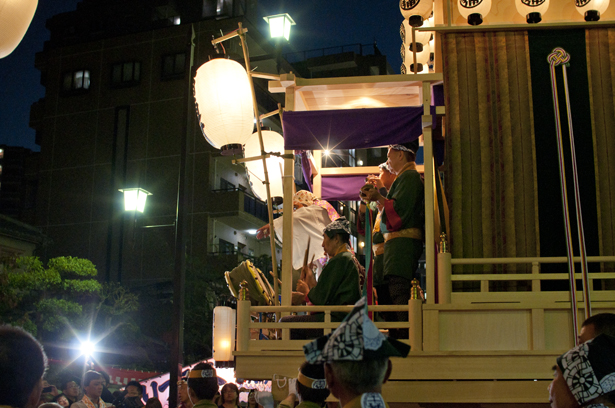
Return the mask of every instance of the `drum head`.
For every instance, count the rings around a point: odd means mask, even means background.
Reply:
[[[248,296],[252,305],[258,306],[263,305],[271,305],[273,297],[270,295],[269,291],[264,289],[268,287],[268,282],[263,282],[261,277],[262,273],[249,262],[251,261],[243,261],[240,265],[229,272],[225,272],[225,276],[229,289],[234,297],[239,298],[240,288],[240,283],[245,280],[247,282]]]

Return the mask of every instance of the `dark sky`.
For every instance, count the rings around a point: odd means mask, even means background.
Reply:
[[[401,42],[398,32],[402,19],[397,0],[374,1],[370,0],[351,1],[345,0],[259,0],[259,15],[277,14],[283,10],[291,15],[297,24],[291,33],[290,43],[283,51],[300,51],[353,44],[372,44],[375,40],[379,48],[386,56],[394,71],[398,73],[401,60],[399,53]],[[40,84],[40,72],[34,68],[35,54],[43,49],[44,41],[48,40],[50,34],[45,27],[46,20],[55,14],[75,10],[79,0],[39,0],[38,7],[32,22],[23,40],[13,53],[0,60],[0,144],[24,146],[37,151],[40,149],[34,144],[35,132],[28,126],[30,105],[44,96],[44,88]],[[265,20],[259,20],[259,28],[265,33],[267,28]]]

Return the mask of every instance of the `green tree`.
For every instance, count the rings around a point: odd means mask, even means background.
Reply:
[[[96,313],[93,320],[96,321],[99,315],[102,314],[103,324],[100,330],[109,331],[113,327],[117,328],[121,325],[128,323],[127,319],[127,315],[132,312],[137,311],[139,307],[138,295],[131,292],[126,288],[115,282],[103,284],[98,299],[95,309]]]
[[[102,286],[95,278],[97,274],[96,268],[90,260],[71,257],[60,257],[49,260],[46,268],[38,257],[20,257],[15,260],[14,264],[6,265],[0,273],[0,298],[3,302],[2,311],[0,318],[2,322],[21,326],[41,339],[47,334],[60,332],[68,323],[75,327],[81,327],[85,322],[82,315],[83,305],[93,300],[100,293]]]
[[[213,262],[203,263],[198,259],[194,258],[188,260],[185,289],[184,336],[184,349],[186,362],[190,363],[212,356],[213,309],[220,298],[228,297],[231,295],[224,278],[224,271]]]

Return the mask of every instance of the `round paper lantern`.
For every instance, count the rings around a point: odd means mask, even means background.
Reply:
[[[402,42],[408,44],[412,43],[412,26],[410,26],[409,21],[406,19],[401,22],[400,28],[400,35]],[[415,30],[415,41],[421,43],[427,43],[432,36],[432,33],[428,31],[421,31]],[[423,27],[433,27],[433,25],[428,18],[427,20],[424,21]]]
[[[414,64],[410,62],[410,63],[406,64],[402,64],[400,70],[402,74],[414,74]],[[417,63],[417,74],[429,73],[429,69],[427,64],[425,64]]]
[[[213,337],[212,341],[213,345],[213,357],[215,361],[232,361],[233,357],[232,353],[235,347],[235,328],[236,318],[235,311],[229,307],[225,306],[218,306],[214,308],[213,325]]]
[[[249,181],[254,195],[263,201],[267,200],[266,186],[262,183],[265,181],[263,163],[261,159],[245,162],[246,169]],[[266,159],[271,197],[283,197],[283,170],[284,162],[282,158],[273,156]],[[260,133],[262,133],[264,148],[266,152],[284,153],[284,138],[276,132],[265,130]],[[258,133],[253,133],[245,144],[245,158],[260,156],[261,152]]]
[[[526,22],[532,24],[539,23],[542,19],[542,14],[548,10],[549,4],[549,0],[516,0],[515,3],[517,10],[521,15],[526,17]]]
[[[491,0],[458,0],[458,9],[460,14],[467,20],[468,24],[473,25],[480,25],[483,21],[484,17],[488,14],[491,8]]]
[[[418,27],[422,26],[424,20],[430,17],[433,7],[433,0],[400,0],[399,5],[401,13],[405,19],[409,19],[409,24],[414,27]]]
[[[4,58],[13,52],[23,38],[31,22],[37,7],[38,0],[0,0],[0,58]]]
[[[575,0],[576,9],[580,14],[584,16],[585,21],[599,21],[601,15],[605,12],[609,5],[609,0]]]
[[[204,137],[213,147],[223,149],[222,154],[233,154],[241,151],[241,147],[252,134],[254,127],[254,113],[251,90],[248,76],[243,66],[232,60],[220,58],[216,58],[205,63],[197,70],[194,82],[194,92],[200,124]]]
[[[421,64],[425,64],[429,61],[431,52],[430,48],[429,43],[421,44],[422,43],[417,43],[416,61]],[[414,63],[414,61],[412,45],[407,47],[406,57],[405,61],[408,65]]]

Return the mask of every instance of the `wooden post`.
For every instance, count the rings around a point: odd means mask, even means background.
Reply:
[[[452,273],[451,254],[450,252],[440,252],[437,254],[438,264],[438,286],[439,302],[437,303],[444,304],[450,304],[451,302],[452,283],[451,278]]]
[[[250,312],[251,302],[248,300],[237,300],[237,340],[236,351],[248,351],[249,347],[250,333]]]
[[[422,313],[422,305],[423,303],[421,299],[410,299],[408,303],[409,311],[410,335],[409,339],[411,348],[411,352],[416,351],[423,351],[423,340]]]
[[[278,296],[279,292],[278,281],[278,275],[276,255],[275,232],[273,225],[273,213],[269,179],[261,128],[260,120],[256,120],[256,127],[259,139],[260,146],[264,171],[264,183],[266,187],[267,197],[268,218],[270,227],[270,243],[272,263],[272,270],[274,278],[274,305],[279,306],[279,301]],[[259,118],[259,114],[253,79],[251,74],[250,63],[245,36],[245,32],[240,21],[238,24],[239,28],[237,32],[240,38],[244,57],[246,72],[247,70],[252,95],[254,114],[254,118]]]

